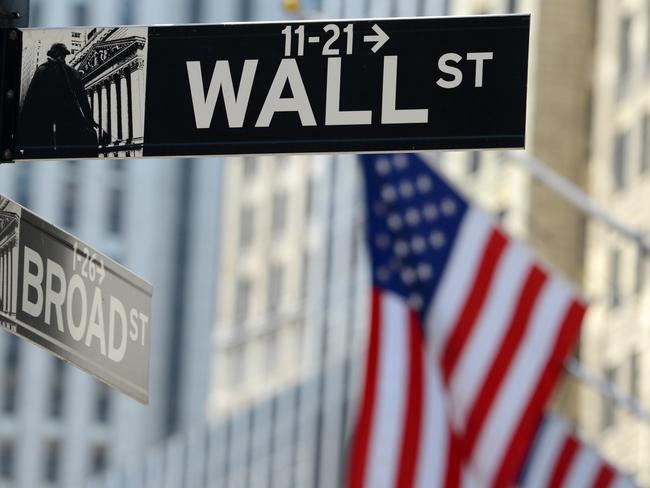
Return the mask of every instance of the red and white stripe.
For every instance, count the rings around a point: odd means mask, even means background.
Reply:
[[[635,486],[631,479],[620,474],[600,457],[596,451],[580,442],[570,431],[569,427],[565,423],[553,416],[548,416],[541,426],[537,441],[531,453],[527,471],[519,487],[524,488],[631,488]]]
[[[576,298],[575,292],[563,281],[547,273],[524,247],[508,238],[492,224],[491,219],[478,209],[470,208],[465,216],[435,297],[426,318],[430,354],[433,361],[439,361],[453,427],[461,442],[464,462],[484,486],[508,486],[513,482],[534,434],[534,430],[559,375],[564,361],[575,343],[585,308]]]
[[[372,295],[371,325],[364,387],[354,436],[352,442],[347,485],[352,488],[371,487],[458,487],[460,470],[458,446],[451,435],[441,381],[437,365],[428,364],[420,320],[401,297],[389,292],[375,289]]]

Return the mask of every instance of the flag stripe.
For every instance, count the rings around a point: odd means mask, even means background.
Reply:
[[[373,289],[371,301],[371,318],[367,357],[366,374],[359,416],[353,441],[352,455],[349,470],[348,486],[352,488],[362,488],[365,484],[367,455],[369,446],[375,399],[377,387],[378,359],[381,336],[380,318],[381,294],[377,289]]]
[[[437,357],[441,357],[443,347],[447,344],[463,304],[466,299],[466,293],[472,284],[482,256],[485,245],[492,232],[492,223],[486,213],[470,207],[462,222],[457,239],[442,277],[427,317],[427,329],[432,349],[436,351]]]
[[[447,344],[443,350],[442,365],[444,383],[448,384],[457,362],[488,294],[491,282],[499,261],[506,246],[505,236],[498,229],[493,229],[482,257],[481,264],[460,315]]]
[[[553,473],[552,469],[558,457],[558,452],[561,452],[566,437],[565,424],[556,420],[552,417],[539,424],[540,428],[539,438],[530,453],[530,458],[522,485],[523,488],[545,488],[550,486],[550,480]]]
[[[409,335],[409,353],[408,396],[406,414],[404,418],[405,425],[400,458],[400,466],[396,486],[412,487],[415,480],[420,443],[423,403],[423,366],[424,359],[423,355],[424,349],[421,324],[419,319],[413,311],[409,311],[409,317],[406,325]]]
[[[600,468],[595,481],[593,485],[594,488],[608,488],[611,484],[615,477],[615,471],[608,465],[603,464]]]
[[[402,298],[390,292],[382,292],[381,321],[382,339],[379,350],[379,363],[377,391],[370,443],[368,475],[366,486],[374,488],[393,486],[399,469],[399,457],[406,413],[407,393],[408,356],[409,336],[407,327],[408,309]]]
[[[593,487],[602,461],[595,454],[591,449],[580,449],[576,456],[572,465],[566,477],[565,485],[567,488],[578,487]],[[578,442],[572,437],[576,443]]]
[[[546,275],[538,266],[533,266],[529,272],[510,323],[506,331],[502,336],[502,342],[496,358],[491,366],[475,403],[468,418],[464,442],[465,457],[471,457],[477,438],[490,411],[496,396],[506,376],[530,324],[530,317],[537,299],[546,280]]]
[[[569,287],[554,279],[546,285],[535,307],[531,320],[531,324],[494,402],[488,419],[485,423],[480,436],[474,449],[473,462],[479,464],[476,468],[487,480],[492,480],[508,453],[508,447],[519,423],[529,406],[529,400],[534,394],[548,360],[553,353],[557,338],[558,329],[547,324],[562,324],[571,299]],[[530,420],[536,424],[530,427],[530,433],[535,432],[538,416]],[[527,443],[532,437],[521,440]],[[529,447],[523,446],[526,451]]]
[[[454,424],[459,434],[464,432],[467,426],[467,420],[485,382],[490,369],[497,356],[500,344],[507,331],[508,324],[516,309],[520,290],[524,287],[528,271],[532,265],[529,254],[522,246],[509,245],[505,251],[493,281],[489,295],[458,363],[449,386],[454,405],[452,413]]]
[[[572,438],[566,438],[552,471],[552,476],[547,486],[549,487],[560,487],[563,485],[578,450],[578,443]]]
[[[446,400],[443,390],[439,370],[436,364],[435,368],[425,368],[423,372],[424,380],[424,389],[425,407],[423,413],[421,444],[418,458],[417,475],[415,486],[422,488],[441,487],[454,488],[458,487],[460,466],[458,453],[454,451],[452,435],[449,427],[446,408]],[[426,354],[422,360],[427,361]]]
[[[571,303],[559,329],[555,346],[548,360],[535,390],[510,440],[507,450],[502,457],[501,465],[493,479],[493,486],[507,486],[515,477],[529,445],[528,440],[532,438],[542,409],[546,403],[561,371],[563,361],[569,354],[576,341],[585,311],[585,306],[581,303],[574,299]]]

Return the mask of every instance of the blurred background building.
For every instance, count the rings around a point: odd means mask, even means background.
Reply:
[[[611,0],[598,1],[593,78],[593,117],[591,121],[590,193],[622,221],[646,235],[650,229],[650,218],[645,209],[649,206],[650,169],[650,3],[643,1],[618,2]],[[623,238],[602,225],[593,222],[588,229],[585,287],[587,295],[592,298],[591,310],[582,335],[582,360],[591,370],[596,371],[622,391],[638,399],[646,409],[650,402],[648,383],[650,372],[649,342],[650,336],[650,289],[647,277],[647,256],[635,242]],[[639,474],[639,481],[646,485],[650,484],[650,430],[648,424],[590,390],[584,390],[581,396],[581,420],[588,437],[597,441],[604,452],[626,469]]]
[[[155,328],[151,342],[150,404],[146,407],[104,386],[92,377],[7,333],[0,335],[0,487],[80,487],[86,479],[112,465],[124,465],[171,434],[205,418],[208,387],[209,338],[214,315],[214,272],[218,245],[218,197],[221,166],[213,162],[161,160],[105,161],[69,161],[29,163],[2,167],[0,191],[105,252],[154,284],[157,298],[151,315]],[[152,0],[103,2],[62,0],[31,1],[32,26],[66,26],[197,21],[200,3]]]
[[[244,157],[213,160],[164,160],[28,163],[1,167],[0,191],[91,243],[152,282],[155,286],[151,363],[151,404],[145,408],[9,334],[0,334],[0,486],[33,487],[88,486],[230,486],[339,486],[365,335],[368,276],[363,239],[362,191],[353,156]],[[532,14],[526,151],[593,196],[634,228],[647,230],[645,178],[650,174],[650,104],[647,87],[650,52],[650,5],[647,1],[581,0],[342,0],[185,0],[32,0],[32,26],[136,24],[294,19],[304,15],[338,18],[525,12]],[[579,287],[592,302],[581,345],[580,358],[592,370],[649,406],[650,391],[643,386],[649,367],[646,351],[650,330],[645,258],[636,244],[595,223],[534,178],[513,152],[472,151],[428,155],[455,181]],[[596,390],[568,381],[556,398],[556,406],[611,458],[646,483],[650,483],[650,432],[647,424],[624,412]]]

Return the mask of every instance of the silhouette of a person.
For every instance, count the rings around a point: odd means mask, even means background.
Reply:
[[[17,149],[22,151],[21,158],[69,158],[98,157],[97,125],[93,118],[92,111],[85,92],[80,73],[66,64],[65,57],[71,53],[64,43],[54,43],[47,53],[48,60],[37,68],[31,81],[22,108],[16,138]]]

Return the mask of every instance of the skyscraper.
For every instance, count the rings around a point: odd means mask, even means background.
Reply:
[[[80,486],[87,477],[112,465],[125,465],[171,434],[205,418],[208,381],[209,338],[213,320],[215,275],[204,270],[214,268],[218,226],[218,193],[221,167],[219,161],[189,160],[103,160],[20,163],[0,166],[0,190],[50,221],[82,238],[154,284],[154,299],[151,323],[150,405],[143,406],[32,345],[0,330],[0,485],[16,487]],[[115,25],[126,23],[186,22],[196,17],[200,2],[180,2],[152,0],[103,2],[55,0],[31,1],[32,26]],[[75,38],[71,38],[69,48],[74,48]]]

